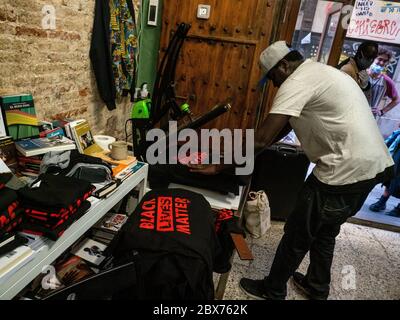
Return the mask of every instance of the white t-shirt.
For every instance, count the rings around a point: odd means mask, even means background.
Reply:
[[[295,71],[282,85],[277,93],[270,113],[277,114],[283,114],[292,116],[289,121],[310,161],[316,164],[313,172],[317,179],[324,183],[331,185],[345,185],[374,178],[378,174],[394,164],[382,137],[364,94],[355,81],[348,75],[330,66],[306,60]]]

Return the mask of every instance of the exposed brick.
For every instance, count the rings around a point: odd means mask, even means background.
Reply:
[[[19,36],[30,36],[43,37],[47,37],[47,35],[46,31],[42,29],[29,27],[23,26],[17,26],[16,29],[16,35]]]
[[[88,88],[84,88],[84,89],[79,90],[79,95],[83,97],[88,96],[89,93],[89,89]]]
[[[131,102],[127,101],[118,102],[117,109],[111,112],[104,105],[99,96],[89,57],[89,53],[95,0],[54,0],[50,1],[36,0],[0,0],[0,94],[29,92],[33,95],[38,116],[43,119],[66,118],[84,118],[88,120],[94,134],[107,134],[120,138],[124,138],[124,124],[129,113]],[[43,17],[42,9],[45,4],[52,4],[56,10],[56,30],[43,30],[41,23]],[[139,0],[135,0],[136,6]]]

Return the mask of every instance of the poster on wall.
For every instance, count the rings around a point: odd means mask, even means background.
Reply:
[[[347,37],[368,40],[398,44],[400,43],[400,2],[368,0],[356,0],[350,23],[347,32]]]

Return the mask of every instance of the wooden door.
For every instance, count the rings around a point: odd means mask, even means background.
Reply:
[[[169,1],[164,1],[160,60],[167,47],[173,32],[179,23],[190,23],[191,27],[187,40],[182,48],[176,71],[176,89],[179,104],[188,100],[192,111],[196,116],[203,114],[211,109],[215,105],[228,99],[232,99],[232,110],[226,114],[209,123],[206,127],[211,128],[245,128],[254,127],[256,112],[261,95],[258,85],[261,75],[261,70],[259,66],[259,56],[261,52],[269,43],[276,0],[179,0]],[[210,17],[207,21],[196,17],[198,4],[206,4],[211,6]]]

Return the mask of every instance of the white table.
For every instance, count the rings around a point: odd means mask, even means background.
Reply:
[[[239,195],[235,195],[230,193],[228,194],[224,194],[214,191],[195,187],[184,185],[179,184],[171,183],[168,188],[179,188],[192,191],[203,195],[210,204],[213,209],[219,210],[224,209],[235,210],[235,211],[239,209],[240,202],[243,194],[244,188],[243,186],[239,186]]]
[[[48,240],[43,248],[37,252],[32,260],[4,282],[0,284],[0,300],[11,299],[24,289],[27,285],[41,273],[43,268],[49,265],[54,261],[107,213],[131,191],[135,188],[139,186],[139,201],[144,195],[147,182],[148,165],[146,164],[125,181],[111,194],[107,198],[99,200],[93,197],[88,198],[92,205],[90,209],[78,220],[73,223],[56,242]]]

